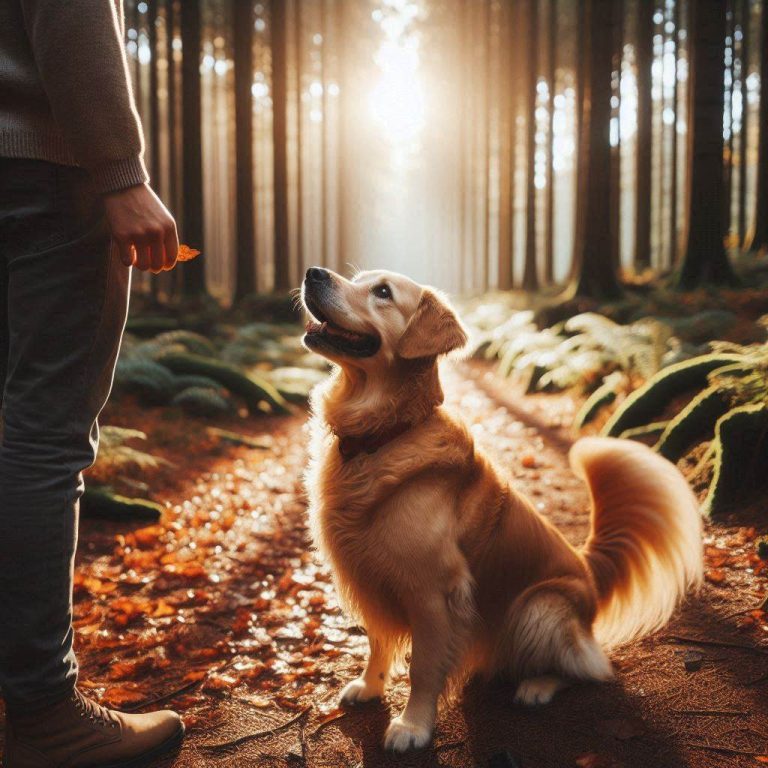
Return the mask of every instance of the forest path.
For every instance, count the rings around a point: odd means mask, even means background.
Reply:
[[[87,520],[83,522],[75,594],[82,685],[108,701],[137,709],[158,701],[183,711],[189,734],[181,753],[161,764],[165,768],[257,766],[361,767],[406,766],[487,766],[490,758],[505,749],[522,768],[730,766],[756,765],[754,754],[768,754],[768,681],[753,682],[768,672],[768,647],[759,645],[759,623],[748,626],[732,613],[755,605],[765,590],[765,577],[752,575],[745,553],[753,551],[756,532],[742,525],[719,526],[707,532],[711,568],[719,572],[664,631],[612,654],[618,677],[610,684],[575,686],[559,694],[550,706],[534,710],[513,706],[510,686],[473,683],[441,710],[432,749],[402,757],[387,756],[379,746],[390,714],[403,708],[408,688],[405,676],[397,677],[385,701],[345,712],[334,708],[341,686],[363,668],[366,638],[338,611],[328,571],[310,555],[300,474],[306,461],[304,415],[220,425],[251,434],[262,447],[233,447],[211,438],[207,424],[121,402],[109,406],[104,422],[142,428],[150,434],[149,449],[174,463],[160,467],[150,481],[155,497],[169,499],[170,512],[161,524],[142,528]],[[516,486],[576,544],[583,542],[588,529],[586,489],[568,469],[569,424],[578,405],[567,395],[523,395],[478,363],[467,363],[445,370],[447,401],[471,426],[476,439],[508,469]],[[695,647],[673,640],[678,635],[725,645],[700,645],[705,659],[699,672],[685,672],[682,655]]]

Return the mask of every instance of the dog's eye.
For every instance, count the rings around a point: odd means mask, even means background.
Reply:
[[[379,285],[374,288],[372,292],[377,298],[384,299],[392,299],[392,293],[390,288],[388,284],[384,283]]]

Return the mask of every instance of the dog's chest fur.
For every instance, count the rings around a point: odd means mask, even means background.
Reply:
[[[459,477],[471,468],[472,441],[463,440],[464,430],[446,417],[438,415],[372,454],[362,454],[348,461],[342,460],[335,439],[319,416],[311,422],[311,458],[307,481],[310,521],[315,542],[321,552],[332,564],[344,602],[353,610],[362,602],[385,600],[389,605],[396,601],[394,595],[401,587],[399,575],[406,572],[413,576],[413,563],[432,538],[443,540],[454,523],[453,484],[449,479]],[[413,498],[419,498],[420,504],[414,505]]]

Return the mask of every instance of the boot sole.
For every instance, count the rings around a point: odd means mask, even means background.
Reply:
[[[150,750],[130,759],[96,766],[92,768],[149,768],[155,760],[176,748],[180,746],[183,741],[185,734],[185,728],[182,722],[180,728],[170,737],[160,744]],[[7,768],[7,764],[4,756],[2,763],[3,768]]]

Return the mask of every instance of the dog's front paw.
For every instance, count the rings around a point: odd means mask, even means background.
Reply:
[[[398,753],[402,753],[412,749],[420,749],[425,747],[430,741],[432,733],[431,727],[405,722],[400,715],[390,722],[385,735],[384,744],[385,749]]]
[[[347,684],[340,695],[339,705],[354,705],[363,703],[381,697],[383,693],[383,686],[377,686],[375,687],[368,684],[364,678],[360,677]]]

